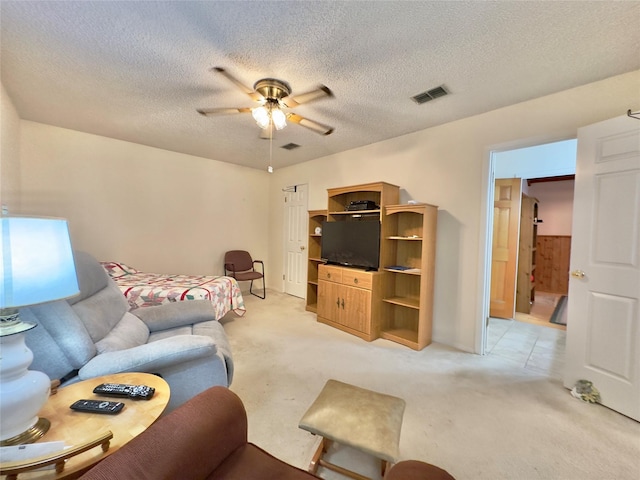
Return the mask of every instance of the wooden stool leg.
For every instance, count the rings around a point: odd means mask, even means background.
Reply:
[[[332,440],[329,440],[323,437],[323,453],[327,453],[333,442]]]
[[[326,461],[322,457],[327,452],[333,442],[321,436],[321,440],[313,456],[308,469],[308,473],[316,474],[319,467],[321,466],[329,469],[356,480],[371,480],[370,478],[361,475],[355,472],[348,470]],[[384,476],[386,469],[385,465],[387,462],[383,462],[382,471]]]
[[[384,477],[391,465],[391,463],[390,462],[385,460],[381,460],[381,475],[383,479]]]
[[[319,466],[319,462],[323,454],[327,451],[328,447],[327,442],[324,437],[321,437],[320,443],[316,451],[313,456],[308,469],[309,473],[315,474]]]

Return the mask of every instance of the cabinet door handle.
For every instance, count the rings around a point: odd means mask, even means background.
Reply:
[[[343,311],[345,307],[344,306],[344,299],[343,298],[341,304]]]
[[[331,273],[327,273],[327,278],[330,279],[331,277]]]
[[[337,301],[336,303],[338,308],[340,307],[340,299],[338,296]]]
[[[358,284],[358,278],[354,278],[354,284]]]

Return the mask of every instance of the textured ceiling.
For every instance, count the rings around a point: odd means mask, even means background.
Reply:
[[[196,113],[196,107],[252,107],[252,101],[225,78],[209,70],[220,65],[249,86],[265,76],[287,81],[296,95],[323,83],[333,91],[336,97],[298,106],[294,112],[335,128],[333,135],[321,136],[293,123],[277,133],[273,145],[273,166],[277,168],[365,145],[631,71],[640,69],[640,1],[613,2],[417,1],[371,2],[279,1],[275,2],[209,1],[1,1],[1,79],[21,118],[179,152],[259,168],[266,168],[270,142],[258,138],[260,132],[249,114],[206,118]],[[420,106],[409,97],[443,84],[451,94]],[[292,141],[302,147],[291,151],[277,148]]]

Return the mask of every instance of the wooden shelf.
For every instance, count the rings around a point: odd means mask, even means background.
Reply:
[[[380,214],[380,209],[375,209],[377,210],[370,210],[348,211],[341,211],[329,212],[329,215],[349,215],[347,216],[360,215],[367,214],[371,215],[376,214]]]
[[[418,272],[403,270],[399,270],[384,268],[384,271],[398,274],[409,275],[421,276],[423,272]]]
[[[380,335],[382,338],[402,344],[414,349],[419,349],[418,335],[417,331],[406,329],[390,329],[388,330],[383,330]]]
[[[416,309],[420,309],[420,301],[419,299],[403,297],[390,297],[388,298],[384,298],[383,301],[389,303],[406,307]]]
[[[322,235],[315,233],[317,227],[321,227],[327,216],[326,210],[312,210],[307,213],[309,213],[308,228],[308,241],[307,250],[308,254],[307,265],[307,279],[306,310],[317,313],[318,291],[318,267],[325,262],[320,256],[321,255]]]
[[[396,236],[390,236],[385,238],[392,240],[398,240],[417,241],[422,241],[422,238],[420,237],[416,237],[410,236],[412,237]]]
[[[382,265],[408,267],[407,271],[390,268],[384,268],[385,276],[385,286],[383,302],[383,323],[381,327],[381,337],[404,345],[416,350],[420,350],[432,342],[432,327],[437,207],[429,204],[404,204],[385,206],[385,217],[389,226],[389,234],[383,237],[388,250],[391,254],[390,262]]]

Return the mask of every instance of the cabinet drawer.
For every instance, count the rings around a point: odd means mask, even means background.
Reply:
[[[372,275],[369,273],[361,271],[349,269],[342,272],[342,278],[341,283],[348,285],[366,289],[372,289]]]
[[[343,271],[341,267],[330,266],[324,265],[320,265],[318,271],[318,280],[326,280],[338,283],[342,283]]]

